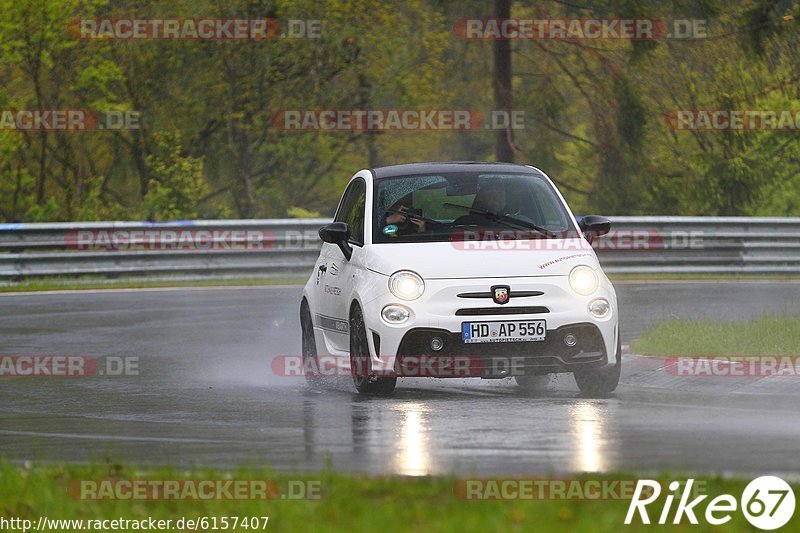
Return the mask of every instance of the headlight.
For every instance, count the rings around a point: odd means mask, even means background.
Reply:
[[[389,277],[389,289],[392,294],[398,298],[405,300],[413,300],[418,298],[423,294],[425,287],[423,279],[417,274],[411,271],[398,271]]]
[[[381,315],[386,322],[392,324],[400,324],[406,322],[410,316],[410,311],[405,307],[398,305],[388,305],[383,308]]]
[[[604,318],[609,315],[610,309],[610,305],[608,301],[604,298],[596,298],[589,303],[588,308],[590,312],[594,317],[599,319]]]
[[[598,288],[598,279],[593,269],[584,265],[573,267],[569,275],[569,283],[571,288],[577,293],[585,296],[593,293]]]

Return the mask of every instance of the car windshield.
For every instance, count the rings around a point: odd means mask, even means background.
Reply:
[[[502,231],[504,239],[559,238],[578,235],[567,212],[552,186],[543,176],[531,173],[493,173],[462,172],[430,175],[390,177],[375,180],[373,210],[373,243],[469,240],[482,233]]]

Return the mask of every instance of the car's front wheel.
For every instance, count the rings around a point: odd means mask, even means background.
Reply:
[[[362,394],[368,394],[389,395],[394,391],[397,377],[379,377],[371,375],[369,362],[370,354],[366,328],[363,317],[363,313],[358,305],[354,305],[351,312],[349,324],[350,330],[350,356],[351,372],[356,390]]]
[[[581,392],[587,396],[597,396],[601,397],[609,395],[617,388],[620,379],[622,362],[621,353],[621,344],[618,339],[618,346],[616,356],[616,364],[609,364],[601,368],[576,371],[574,375],[577,384]]]
[[[312,318],[308,303],[305,299],[302,300],[300,310],[302,356],[303,368],[307,384],[313,388],[320,388],[323,383],[319,370],[315,338],[313,328]]]

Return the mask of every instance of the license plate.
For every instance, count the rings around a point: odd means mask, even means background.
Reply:
[[[462,322],[462,339],[464,343],[492,343],[538,341],[544,341],[546,333],[546,320],[528,320],[524,321],[500,321]]]

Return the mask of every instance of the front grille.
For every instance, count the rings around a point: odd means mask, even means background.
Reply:
[[[462,298],[480,298],[493,299],[493,294],[490,290],[485,292],[477,292],[461,293],[457,294],[457,297]],[[545,293],[541,291],[509,291],[509,298],[515,298],[542,296]]]
[[[524,307],[502,307],[480,308],[468,308],[458,309],[455,313],[456,316],[476,316],[499,315],[535,314],[549,313],[549,308],[542,306],[526,306]]]

